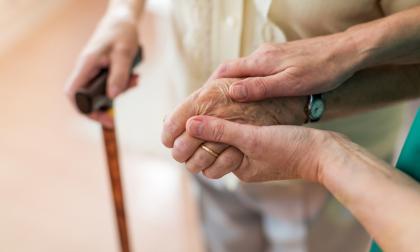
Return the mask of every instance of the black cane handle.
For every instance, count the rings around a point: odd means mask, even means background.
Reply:
[[[85,114],[89,114],[95,111],[106,111],[112,107],[112,101],[106,94],[106,90],[108,74],[109,72],[107,68],[100,71],[86,86],[81,88],[77,91],[75,95],[75,99],[77,107],[81,113]],[[131,67],[131,72],[136,65],[141,62],[142,58],[142,50],[140,46],[136,54]]]

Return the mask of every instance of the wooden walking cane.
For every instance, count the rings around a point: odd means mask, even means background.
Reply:
[[[116,219],[118,227],[121,252],[129,252],[130,248],[128,231],[124,205],[123,191],[122,186],[118,155],[118,149],[115,128],[110,129],[105,127],[102,127],[103,136],[112,191]],[[108,69],[102,69],[96,77],[85,87],[79,90],[76,94],[76,103],[79,110],[85,114],[89,114],[95,111],[109,112],[113,119],[112,100],[106,96],[106,83],[108,75]],[[141,50],[140,47],[132,65],[132,68],[141,61]]]

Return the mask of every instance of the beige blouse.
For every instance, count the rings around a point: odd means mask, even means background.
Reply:
[[[173,2],[172,10],[175,35],[178,52],[185,79],[179,84],[184,86],[186,91],[185,95],[199,88],[218,65],[226,60],[248,55],[264,42],[282,42],[333,33],[342,31],[354,25],[376,19],[420,4],[420,0],[366,0],[348,1],[326,0],[216,0],[209,1],[203,0],[178,0]],[[328,122],[316,124],[312,127],[337,131],[345,134],[355,141],[381,157],[389,156],[393,151],[401,123],[402,105],[395,105],[386,108]]]
[[[178,0],[173,2],[172,10],[176,47],[175,53],[177,61],[174,65],[175,74],[183,73],[178,87],[185,91],[184,96],[203,85],[209,76],[219,64],[226,60],[248,55],[264,42],[283,42],[339,32],[357,24],[380,18],[398,11],[420,4],[420,0]],[[303,213],[318,212],[315,217],[302,213],[302,223],[306,228],[307,248],[311,251],[361,251],[368,246],[368,236],[343,207],[332,198],[324,202],[316,199],[328,193],[321,187],[314,191],[308,184],[294,181],[285,181],[253,185],[239,183],[235,176],[229,175],[220,180],[210,182],[214,186],[226,187],[239,192],[243,189],[254,188],[261,192],[261,199],[279,192],[292,193],[301,190],[305,192],[303,198],[290,199],[286,204],[300,206],[305,209],[296,209]],[[394,151],[396,141],[402,121],[403,106],[400,104],[373,111],[331,121],[312,124],[311,127],[336,131],[346,135],[355,142],[363,146],[378,156],[389,161]],[[276,195],[271,201],[266,203],[266,208],[273,208],[273,212],[278,211]],[[359,237],[357,241],[346,239],[349,237]]]

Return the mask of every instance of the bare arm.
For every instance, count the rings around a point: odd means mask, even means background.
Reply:
[[[420,220],[418,216],[420,212],[420,185],[404,174],[381,161],[358,146],[339,136],[332,134],[332,137],[324,147],[319,158],[322,167],[319,181],[340,201],[350,210],[385,251],[418,251],[417,240],[420,235]]]
[[[324,120],[340,117],[382,107],[399,102],[420,97],[420,65],[396,65],[392,66],[386,66],[369,69],[358,72],[338,88],[329,92],[325,93],[326,110]]]
[[[171,115],[166,119],[162,140],[165,145],[172,148],[174,158],[181,162],[187,161],[187,167],[208,167],[208,165],[199,165],[196,160],[203,160],[202,155],[198,155],[202,150],[198,148],[202,142],[189,140],[185,133],[185,124],[189,117],[199,114],[204,114],[232,120],[239,119],[244,122],[256,125],[289,124],[302,124],[305,120],[304,109],[306,105],[307,99],[304,95],[334,90],[326,93],[327,108],[324,120],[340,117],[388,105],[420,96],[420,80],[419,65],[383,65],[359,71],[359,67],[367,61],[362,51],[356,44],[356,40],[347,31],[342,33],[279,44],[270,44],[264,45],[250,56],[229,62],[219,67],[204,87],[189,98]],[[237,101],[246,103],[235,103],[230,99],[226,99],[227,102],[214,102],[229,96]],[[221,76],[234,76],[239,78],[220,79]],[[376,22],[366,23],[366,27],[376,26]],[[258,103],[248,103],[260,98],[265,100]],[[206,110],[191,110],[195,107],[206,107]],[[246,87],[245,92],[236,89]],[[217,152],[221,152],[225,149],[221,148]],[[230,168],[230,163],[225,166]]]
[[[352,27],[346,31],[351,36],[359,51],[359,55],[362,56],[360,68],[364,68],[369,67],[387,64],[411,64],[420,63],[420,6],[399,12],[381,19]]]
[[[211,164],[216,160],[212,157],[208,164],[202,165],[203,155],[207,155],[199,147],[202,142],[192,138],[184,133],[186,121],[192,116],[201,114],[215,116],[225,119],[256,125],[298,125],[303,124],[306,118],[304,110],[308,99],[304,96],[290,97],[282,97],[267,99],[257,102],[240,103],[232,101],[227,93],[231,85],[239,79],[218,79],[210,81],[202,88],[193,94],[170,115],[166,119],[162,137],[163,143],[168,147],[172,148],[173,157],[180,162],[187,162],[187,167],[192,171],[219,170],[218,176],[208,176],[214,179],[232,171],[232,166],[229,162],[212,169]],[[401,66],[387,66],[361,71],[356,74],[345,83],[336,89],[325,94],[327,108],[323,120],[327,120],[357,113],[413,98],[420,97],[420,76],[419,65],[403,65]],[[234,158],[229,159],[241,160],[240,153]],[[223,152],[224,148],[219,149],[213,148],[219,153]],[[199,169],[196,167],[204,167]]]
[[[103,68],[110,68],[110,73],[107,80],[107,95],[113,98],[137,84],[137,76],[129,74],[131,65],[138,48],[138,24],[144,5],[144,0],[111,0],[108,5],[107,11],[100,21],[90,39],[80,54],[78,61],[69,78],[66,87],[66,93],[70,101],[74,103],[74,99],[76,90],[84,86]],[[113,127],[113,121],[107,113],[97,112],[92,112],[89,117],[100,122],[107,127]]]
[[[353,55],[359,55],[356,69],[365,69],[355,73],[352,77],[345,81],[341,87],[326,94],[327,109],[326,118],[332,118],[357,112],[368,109],[385,106],[391,103],[420,97],[420,6],[418,6],[389,16],[381,19],[352,27],[345,32],[351,40],[354,47],[358,52]]]
[[[384,80],[388,91],[394,86],[394,94],[401,93],[393,100],[399,100],[404,93],[411,92],[413,85],[419,85],[417,65],[420,61],[420,7],[415,7],[374,21],[354,26],[343,32],[329,35],[277,44],[269,44],[263,45],[251,55],[222,64],[210,78],[246,78],[232,85],[229,91],[230,96],[237,101],[244,102],[259,100],[273,97],[306,95],[325,92],[335,89],[344,83],[361,84],[350,93],[346,87],[346,94],[353,96],[368,96],[375,92],[382,92],[384,86],[380,85]],[[360,87],[372,84],[373,88],[360,89]],[[365,104],[367,108],[371,105],[375,107],[377,103],[373,100],[373,104]],[[389,82],[398,83],[401,85],[389,85]],[[375,68],[371,73],[369,68]],[[392,77],[392,81],[385,80]],[[396,67],[387,67],[392,65]]]
[[[244,182],[259,182],[289,179],[303,179],[323,184],[344,206],[350,210],[385,251],[418,251],[418,239],[420,235],[420,185],[404,174],[393,168],[342,136],[335,133],[294,126],[267,126],[259,127],[241,124],[207,116],[197,116],[189,119],[187,123],[187,132],[192,136],[203,140],[227,144],[237,148],[245,155],[241,163],[233,173]]]

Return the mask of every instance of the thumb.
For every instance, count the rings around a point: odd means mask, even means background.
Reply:
[[[131,69],[131,65],[134,57],[134,52],[132,52],[132,49],[120,49],[116,48],[111,54],[110,72],[108,77],[107,84],[107,93],[109,97],[114,98],[122,92],[128,88],[130,76]]]
[[[194,116],[187,121],[186,128],[188,134],[194,137],[207,141],[223,143],[234,146],[241,150],[248,149],[249,141],[246,139],[250,139],[253,134],[255,126],[241,124],[232,122],[225,120],[213,117],[207,116]]]
[[[212,80],[222,78],[235,78],[255,76],[260,76],[269,74],[268,69],[260,67],[256,58],[252,55],[236,59],[230,60],[220,65],[213,73],[209,79]]]
[[[251,77],[238,81],[229,87],[229,94],[232,99],[242,102],[257,101],[269,98],[291,96],[302,96],[320,92],[319,88],[312,83],[303,83],[302,79],[297,76],[297,74],[286,70],[273,75],[269,75],[261,77]]]
[[[242,102],[257,101],[269,98],[283,96],[287,96],[290,94],[290,90],[286,90],[291,87],[286,83],[282,83],[282,79],[277,75],[272,75],[264,77],[252,77],[241,80],[237,82],[230,86],[229,90],[229,94],[231,98],[237,101]]]

